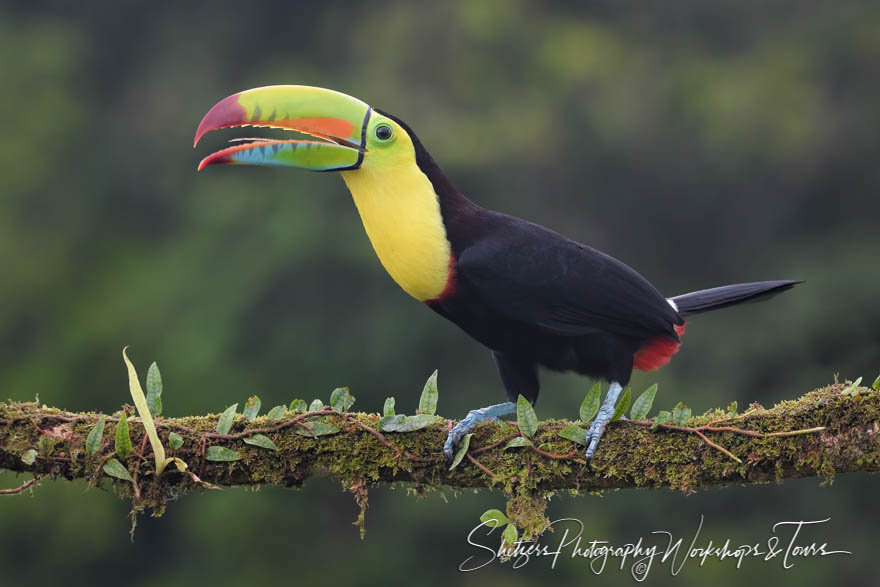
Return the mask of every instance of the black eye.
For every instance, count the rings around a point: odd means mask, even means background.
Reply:
[[[388,125],[383,124],[376,127],[375,132],[376,137],[380,140],[384,141],[389,139],[393,136],[393,132],[392,128]]]

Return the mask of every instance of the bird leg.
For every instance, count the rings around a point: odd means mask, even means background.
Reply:
[[[622,387],[617,381],[612,382],[605,400],[601,406],[587,434],[586,439],[588,447],[586,451],[586,459],[589,461],[594,454],[607,425],[610,421],[614,413],[619,395],[622,390]]]
[[[454,455],[455,450],[463,437],[467,434],[472,431],[476,424],[481,422],[488,421],[497,420],[502,416],[517,412],[515,402],[506,402],[490,406],[473,410],[450,431],[444,446],[444,453],[448,460],[452,460]]]

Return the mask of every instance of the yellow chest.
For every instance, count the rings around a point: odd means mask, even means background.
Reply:
[[[381,263],[397,284],[411,296],[421,301],[428,301],[440,296],[448,283],[451,252],[436,194],[431,183],[416,165],[401,165],[379,170],[364,168],[342,174],[357,207],[366,232]]]

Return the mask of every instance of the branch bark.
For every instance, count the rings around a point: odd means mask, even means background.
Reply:
[[[366,505],[366,486],[382,483],[409,482],[430,488],[500,488],[509,496],[545,496],[557,490],[600,490],[612,488],[665,487],[688,491],[703,487],[819,476],[829,481],[835,473],[880,470],[880,393],[864,387],[849,395],[842,395],[843,384],[835,384],[767,409],[754,404],[747,413],[730,421],[720,409],[692,419],[687,426],[650,429],[647,422],[612,422],[589,468],[582,460],[583,448],[558,436],[558,431],[572,422],[558,421],[543,422],[533,439],[535,447],[503,448],[519,431],[513,423],[480,424],[473,435],[467,457],[452,471],[440,452],[450,422],[443,420],[428,428],[408,433],[380,433],[379,415],[325,410],[306,414],[289,412],[282,420],[248,420],[238,415],[230,434],[215,434],[218,416],[156,419],[162,443],[168,447],[168,433],[177,432],[184,440],[183,446],[170,454],[189,464],[184,474],[171,467],[157,479],[139,418],[128,418],[136,452],[122,461],[136,482],[115,481],[118,493],[133,499],[135,508],[149,507],[160,514],[168,497],[207,486],[272,485],[295,487],[318,474],[335,476]],[[101,446],[94,454],[87,454],[84,441],[101,415],[94,413],[73,413],[30,403],[0,403],[0,468],[46,478],[85,479],[100,487],[107,479],[101,468],[113,456],[117,417],[108,416]],[[341,429],[338,434],[311,438],[304,435],[317,417]],[[206,460],[206,447],[219,446],[235,451],[240,459],[226,463]],[[257,433],[270,437],[278,451],[250,445],[243,441]],[[824,427],[821,431],[790,436],[767,434]],[[30,464],[26,454],[32,448],[37,453]]]

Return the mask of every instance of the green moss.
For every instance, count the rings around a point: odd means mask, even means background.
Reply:
[[[151,455],[131,456],[124,464],[138,481],[137,492],[131,482],[110,481],[119,496],[131,500],[133,509],[161,515],[168,500],[205,488],[197,480],[224,485],[300,487],[313,474],[322,470],[339,479],[345,489],[352,492],[361,510],[356,523],[363,528],[369,485],[405,481],[423,492],[444,487],[499,489],[507,499],[507,514],[525,537],[540,534],[549,524],[544,513],[548,499],[560,489],[580,494],[620,487],[665,487],[688,492],[706,486],[731,483],[777,481],[796,476],[820,476],[828,484],[839,471],[880,470],[880,393],[862,387],[855,395],[841,396],[842,384],[835,384],[767,409],[754,404],[746,415],[718,424],[765,432],[827,427],[822,433],[798,436],[754,438],[731,432],[707,432],[710,439],[739,457],[740,464],[691,433],[645,427],[621,421],[611,424],[589,469],[584,466],[579,449],[575,459],[549,459],[526,448],[484,451],[475,457],[492,474],[492,478],[466,460],[452,472],[440,452],[447,430],[445,422],[416,432],[384,435],[396,452],[358,425],[379,429],[379,414],[352,414],[350,419],[328,414],[320,417],[342,429],[338,434],[311,439],[296,433],[296,425],[266,433],[278,447],[277,452],[245,444],[241,439],[212,439],[219,415],[157,420],[160,437],[167,448],[167,435],[172,429],[183,437],[183,446],[175,452],[197,477],[170,470],[157,479],[153,473]],[[98,413],[72,414],[30,403],[0,402],[0,467],[51,477],[86,478],[96,485],[108,482],[100,467],[112,453],[116,418],[108,418],[102,446],[95,455],[86,455],[83,441],[98,419]],[[575,444],[558,436],[558,428],[573,424],[565,420],[544,421],[532,440],[549,453],[567,454]],[[516,433],[515,426],[486,422],[477,426],[471,443],[472,451]],[[204,462],[201,455],[202,442],[226,446],[238,452],[242,459],[232,462]],[[289,420],[247,419],[237,416],[232,433],[284,425]],[[726,416],[716,408],[693,418],[687,425],[699,426]],[[144,432],[138,420],[129,421],[134,445],[139,451]],[[20,456],[31,447],[41,452],[33,467],[21,463]]]
[[[506,515],[519,529],[523,539],[527,539],[541,535],[550,526],[550,521],[544,514],[549,496],[545,497],[541,492],[522,490],[513,495],[508,495],[506,507]]]

